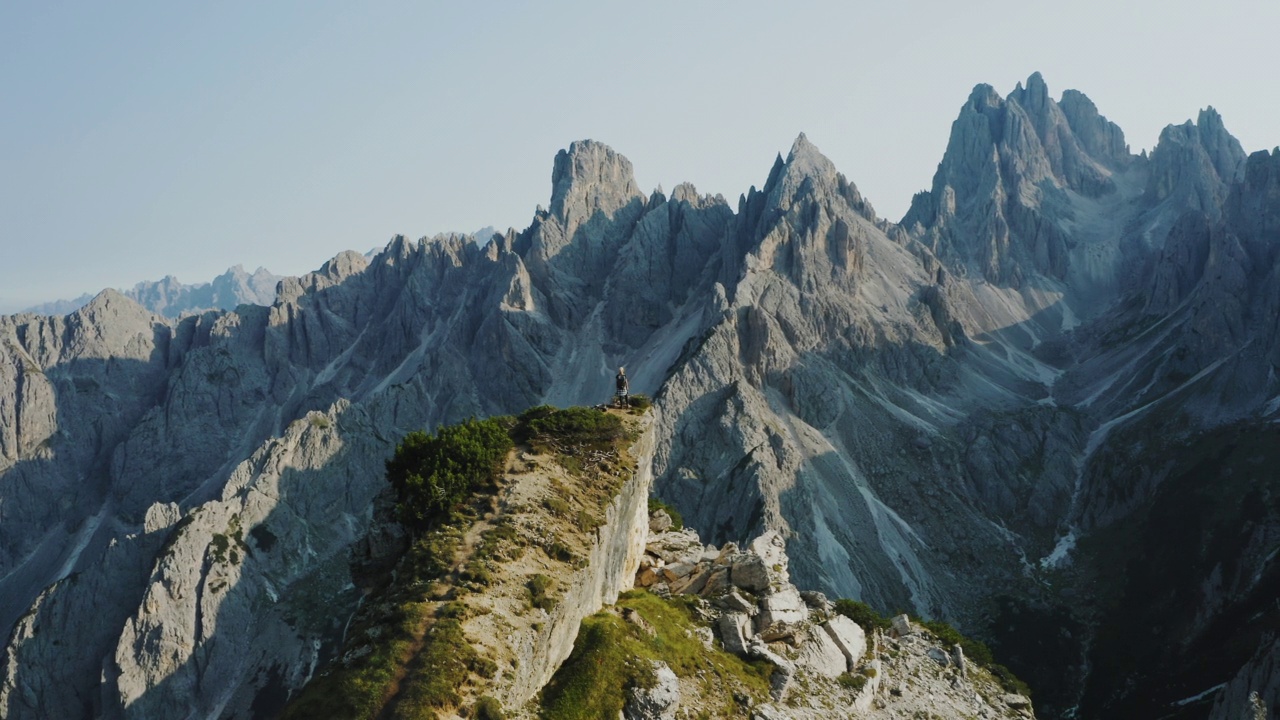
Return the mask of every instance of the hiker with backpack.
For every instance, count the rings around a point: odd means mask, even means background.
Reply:
[[[628,379],[625,373],[625,367],[619,367],[618,372],[615,378],[616,391],[615,398],[615,405],[619,407],[629,407],[629,384]]]

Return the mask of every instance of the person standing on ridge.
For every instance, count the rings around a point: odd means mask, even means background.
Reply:
[[[625,371],[625,367],[619,367],[615,380],[616,387],[615,404],[620,407],[629,407],[629,383]]]

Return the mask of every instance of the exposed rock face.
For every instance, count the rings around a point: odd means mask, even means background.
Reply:
[[[917,232],[939,254],[970,263],[990,282],[1020,287],[1034,275],[1066,280],[1071,254],[1079,240],[1067,231],[1078,212],[1076,198],[1096,199],[1118,190],[1113,175],[1134,164],[1120,129],[1101,116],[1088,98],[1077,92],[1065,93],[1061,105],[1050,98],[1044,81],[1038,72],[1003,99],[987,85],[977,86],[953,126],[948,148],[934,178],[931,191],[916,195],[902,225]]]
[[[639,469],[608,507],[605,522],[597,532],[584,567],[565,581],[565,593],[548,619],[547,625],[527,648],[522,646],[520,662],[501,689],[500,698],[508,707],[520,707],[542,689],[571,652],[583,618],[616,601],[619,593],[631,587],[640,565],[648,532],[647,501],[652,483],[651,464],[654,442],[653,429],[646,429],[633,451]],[[673,697],[666,689],[636,700],[636,707],[663,717],[679,700],[678,687]]]
[[[1231,184],[1239,181],[1245,164],[1245,153],[1238,141],[1226,131],[1221,116],[1211,107],[1200,112],[1197,122],[1165,127],[1151,156],[1151,168],[1146,192],[1156,203],[1177,194],[1181,205],[1211,216],[1219,215]]]
[[[66,318],[0,317],[0,629],[8,634],[0,674],[0,715],[119,716],[174,704],[238,718],[260,713],[312,672],[350,601],[342,595],[344,552],[364,535],[381,482],[381,461],[404,431],[462,418],[607,399],[616,367],[627,366],[633,391],[655,394],[655,487],[716,544],[736,543],[732,558],[684,536],[680,562],[646,568],[656,581],[719,593],[741,633],[782,637],[814,605],[781,592],[762,609],[763,581],[787,583],[951,621],[1013,650],[1010,663],[1036,686],[1040,710],[1157,715],[1205,677],[1225,683],[1252,659],[1259,637],[1215,629],[1265,610],[1280,490],[1250,457],[1266,457],[1280,403],[1280,153],[1243,154],[1214,111],[1167,130],[1149,159],[1128,154],[1122,133],[1075,91],[1054,102],[1038,74],[1006,97],[980,85],[962,108],[930,191],[917,197],[901,226],[885,221],[805,136],[734,206],[685,186],[644,197],[626,160],[598,142],[576,142],[555,160],[549,209],[482,246],[461,235],[392,240],[380,254],[342,253],[313,274],[281,280],[270,305],[165,318],[110,290]],[[1167,548],[1177,540],[1186,555],[1147,581],[1189,599],[1184,607],[1157,605],[1149,586],[1130,582],[1084,620],[1072,614],[1089,576],[1119,577],[1140,548]],[[1135,615],[1179,629],[1186,642],[1165,645],[1169,632],[1107,644]],[[318,593],[337,599],[325,620],[306,614]],[[1019,641],[1032,634],[1054,650],[1018,653]],[[1214,669],[1195,673],[1198,655],[1220,658]]]
[[[1280,644],[1273,639],[1269,644],[1265,642],[1252,659],[1231,680],[1213,700],[1212,709],[1208,717],[1214,720],[1268,718],[1267,708],[1280,707]]]

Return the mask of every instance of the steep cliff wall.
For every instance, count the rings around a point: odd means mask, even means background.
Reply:
[[[516,639],[519,662],[507,680],[499,678],[496,696],[510,707],[522,706],[541,690],[572,651],[582,619],[617,601],[619,593],[631,587],[643,556],[648,532],[648,497],[652,482],[652,464],[654,449],[654,427],[646,421],[643,432],[630,451],[636,462],[634,473],[605,509],[605,521],[596,531],[590,543],[585,565],[564,579],[565,592],[541,629]]]

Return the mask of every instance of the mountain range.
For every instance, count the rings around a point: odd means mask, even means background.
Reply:
[[[0,318],[0,716],[10,717],[155,717],[186,707],[197,717],[266,717],[331,659],[360,600],[350,573],[385,485],[383,463],[405,432],[472,417],[512,413],[537,404],[596,404],[610,397],[615,369],[626,366],[633,391],[654,395],[654,488],[712,543],[746,543],[768,531],[784,537],[796,585],[949,622],[986,641],[1033,689],[1041,717],[1241,718],[1255,690],[1272,708],[1280,702],[1280,569],[1280,256],[1280,149],[1246,154],[1214,109],[1163,131],[1152,153],[1131,154],[1123,133],[1077,90],[1053,99],[1038,73],[1005,96],[982,84],[963,103],[933,181],[899,222],[887,221],[804,135],[735,204],[681,184],[669,194],[640,192],[627,159],[597,141],[574,142],[553,159],[551,199],[520,232],[394,240],[372,257],[347,251],[305,276],[280,278],[260,303],[169,317],[175,299],[149,304],[108,289],[65,317],[22,314]]]
[[[274,299],[276,285],[281,278],[260,267],[251,274],[238,264],[208,283],[184,284],[171,275],[157,281],[144,281],[121,293],[155,314],[176,318],[185,313],[216,309],[233,310],[242,304],[271,305]],[[69,315],[92,301],[94,296],[86,294],[72,300],[58,300],[29,307],[21,312],[42,315]]]

